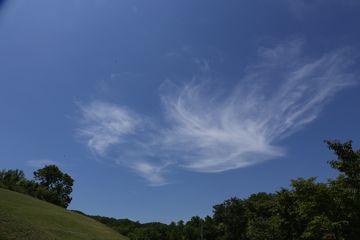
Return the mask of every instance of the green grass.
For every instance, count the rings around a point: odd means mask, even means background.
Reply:
[[[80,214],[69,211],[57,206],[31,197],[26,195],[0,188],[0,240],[10,240],[14,239],[21,240],[80,240],[126,240],[127,238],[118,234],[117,232],[94,220]]]

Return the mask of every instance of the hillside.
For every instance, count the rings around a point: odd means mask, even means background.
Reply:
[[[59,239],[74,240],[126,240],[127,238],[118,234],[118,233],[93,219],[87,217],[80,214],[69,211],[49,203],[25,195],[0,188],[0,240],[20,239],[33,240],[55,240]]]

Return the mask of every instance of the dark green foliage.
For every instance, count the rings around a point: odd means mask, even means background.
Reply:
[[[55,165],[48,165],[43,168],[36,171],[34,173],[35,180],[39,183],[39,188],[43,194],[40,195],[42,199],[60,206],[67,208],[72,199],[70,195],[72,191],[72,188],[74,181],[68,174],[61,172],[59,168]]]
[[[184,229],[183,224],[179,225],[178,225],[174,222],[173,222],[169,224],[167,228],[167,239],[172,240],[180,240],[184,238],[183,233]]]
[[[360,150],[354,151],[352,147],[352,141],[341,143],[337,141],[326,141],[330,149],[334,151],[337,156],[336,160],[329,161],[330,165],[341,173],[336,179],[330,182],[330,187],[336,206],[336,213],[339,217],[342,223],[341,229],[344,235],[344,239],[359,239],[360,233]]]
[[[107,218],[95,217],[97,219],[134,240],[241,240],[358,240],[360,235],[360,198],[359,194],[360,184],[360,151],[352,150],[352,142],[341,143],[336,141],[326,141],[329,147],[337,155],[337,159],[329,162],[332,168],[339,170],[340,174],[336,179],[322,183],[313,178],[306,179],[300,178],[291,181],[291,186],[288,190],[284,188],[272,194],[266,193],[256,193],[245,199],[232,198],[213,207],[213,216],[208,216],[203,219],[197,216],[193,217],[186,223],[182,221],[166,225],[157,223],[147,224],[142,224],[128,220],[119,220]]]
[[[232,198],[225,201],[221,204],[214,206],[214,215],[213,217],[216,224],[221,227],[221,231],[223,232],[223,236],[221,239],[237,240],[241,240],[246,239],[246,231],[247,219],[245,205],[244,201],[237,198]]]
[[[248,239],[261,240],[265,239],[270,240],[276,240],[281,239],[282,234],[280,227],[281,223],[281,219],[279,216],[278,201],[275,194],[261,193],[251,195],[246,201],[245,204],[247,218],[248,218],[246,234]]]
[[[17,170],[4,170],[0,171],[0,183],[3,188],[8,188],[9,190],[13,190],[22,183],[21,182],[25,180],[25,176],[23,171],[21,170],[15,169]]]
[[[163,240],[168,239],[167,230],[167,225],[160,223],[148,223],[146,224],[142,224],[141,228],[136,228],[134,232],[128,236],[130,239],[139,240]]]
[[[70,195],[72,191],[73,179],[67,174],[61,172],[57,166],[53,165],[45,166],[45,167],[34,172],[35,177],[36,181],[32,180],[27,180],[22,170],[4,170],[0,171],[0,187],[15,191],[29,195],[52,203],[60,206],[66,208],[71,201]]]
[[[315,178],[305,179],[300,178],[291,182],[292,189],[288,190],[284,189],[277,193],[278,203],[278,213],[281,220],[280,231],[281,229],[281,236],[287,236],[283,239],[321,239],[327,236],[336,236],[336,239],[341,239],[341,234],[336,227],[342,223],[338,221],[335,209],[336,207],[328,184],[324,183],[317,183]]]
[[[177,238],[169,238],[170,231],[169,231],[171,224],[169,227],[165,224],[159,223],[154,223],[140,224],[139,222],[135,222],[128,219],[118,219],[106,217],[98,216],[88,216],[112,228],[123,235],[127,236],[131,239],[138,240],[158,240],[173,239]]]
[[[173,222],[168,225],[160,223],[151,223],[143,224],[126,219],[119,219],[96,216],[91,217],[109,226],[132,240],[358,240],[360,235],[360,151],[353,150],[351,141],[343,143],[336,141],[326,141],[329,147],[337,156],[336,160],[329,161],[330,166],[340,172],[337,178],[326,182],[319,182],[314,178],[305,179],[299,178],[291,181],[291,187],[287,189],[283,188],[273,194],[265,193],[254,194],[245,199],[232,198],[214,206],[213,215],[202,218],[195,216],[185,223],[181,220],[177,223]],[[6,188],[25,193],[65,207],[72,200],[69,196],[72,190],[73,181],[70,176],[61,172],[57,167],[52,165],[39,170],[34,173],[37,182],[26,180],[22,171],[18,170],[0,171],[0,187]]]
[[[135,222],[128,219],[118,219],[106,217],[98,216],[89,216],[100,222],[114,229],[120,233],[126,236],[127,236],[137,228],[138,228],[142,225],[138,222]]]
[[[347,183],[348,187],[352,187],[358,190],[360,189],[360,150],[354,151],[352,148],[352,141],[345,142],[343,144],[337,141],[325,141],[328,145],[330,150],[334,151],[338,158],[334,160],[329,161],[330,166],[335,169],[339,170],[344,179]]]

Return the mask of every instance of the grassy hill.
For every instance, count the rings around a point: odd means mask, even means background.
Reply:
[[[0,240],[8,240],[12,239],[27,240],[55,240],[59,239],[74,240],[126,240],[127,238],[119,234],[110,228],[92,219],[77,213],[72,212],[46,202],[25,195],[0,188]]]

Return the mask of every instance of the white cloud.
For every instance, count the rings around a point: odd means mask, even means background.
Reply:
[[[105,156],[111,148],[118,150],[114,162],[127,166],[149,182],[152,187],[167,184],[165,173],[169,174],[169,168],[179,167],[198,172],[220,172],[245,167],[283,155],[285,151],[280,145],[280,141],[294,133],[317,118],[324,105],[339,91],[355,83],[354,76],[348,69],[351,64],[351,58],[347,49],[338,50],[311,60],[302,56],[302,41],[292,41],[269,49],[263,48],[259,50],[260,63],[246,67],[246,73],[231,91],[220,90],[214,87],[209,80],[195,79],[181,87],[168,82],[164,83],[161,88],[162,92],[161,96],[164,109],[164,123],[157,127],[155,122],[148,124],[138,119],[146,118],[116,105],[96,101],[82,108],[83,116],[83,126],[80,131],[86,138],[89,148],[100,155]]]
[[[80,135],[86,138],[88,147],[95,153],[101,156],[104,156],[110,147],[122,143],[125,139],[124,138],[135,132],[141,121],[135,114],[125,108],[109,103],[99,101],[95,101],[87,105],[80,105],[82,116],[82,126],[79,130]]]
[[[142,177],[147,180],[150,186],[162,186],[167,184],[168,183],[164,177],[164,171],[167,165],[163,165],[157,166],[153,164],[146,162],[135,162],[131,167],[134,171]]]
[[[324,104],[337,92],[347,86],[354,84],[353,76],[345,72],[349,62],[346,56],[346,50],[339,50],[312,61],[305,62],[301,61],[301,40],[278,46],[273,49],[264,49],[260,52],[263,60],[259,65],[248,67],[248,73],[233,91],[226,96],[217,97],[216,92],[206,91],[203,83],[191,83],[186,85],[175,95],[171,93],[164,97],[163,101],[166,108],[166,113],[171,122],[172,128],[166,131],[167,142],[171,147],[180,146],[181,152],[186,153],[186,158],[182,159],[182,163],[185,167],[195,171],[206,172],[219,172],[244,167],[272,158],[283,155],[284,151],[276,145],[278,141],[290,135],[303,126],[316,119]],[[290,60],[290,64],[286,63]]]

